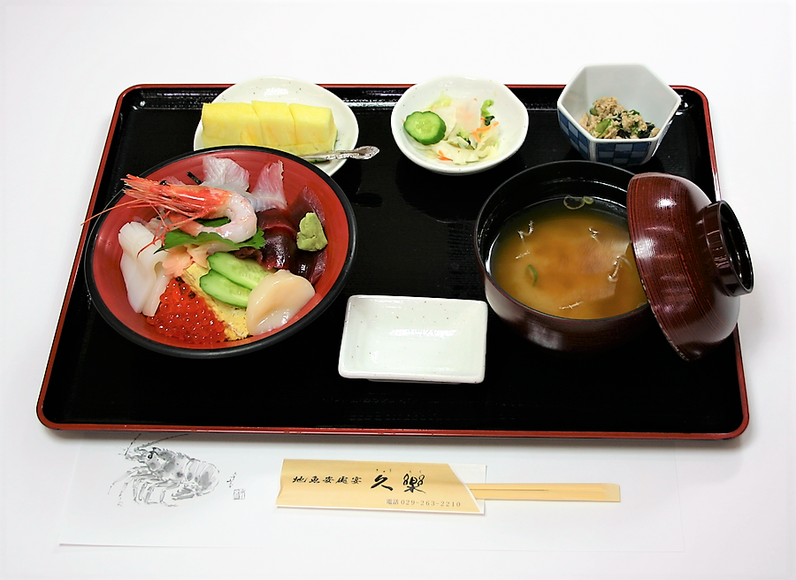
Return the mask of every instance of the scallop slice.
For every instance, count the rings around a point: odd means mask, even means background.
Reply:
[[[294,274],[287,270],[278,270],[275,274],[266,276],[251,292],[248,301],[246,319],[249,334],[258,335],[283,326],[305,306],[315,294],[315,289],[307,279]]]

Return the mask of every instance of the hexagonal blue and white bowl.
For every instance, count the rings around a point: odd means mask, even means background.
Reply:
[[[646,66],[639,64],[602,64],[583,66],[565,87],[557,102],[559,125],[575,149],[586,159],[623,167],[641,165],[651,160],[663,139],[681,103],[679,95]],[[654,123],[661,130],[655,137],[640,139],[598,139],[589,134],[579,123],[581,116],[590,109],[597,99],[610,96],[616,97],[619,103],[630,109],[638,110],[646,121]]]

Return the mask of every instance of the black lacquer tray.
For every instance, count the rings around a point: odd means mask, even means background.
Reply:
[[[435,435],[439,436],[628,438],[645,439],[728,439],[740,435],[749,423],[746,389],[737,330],[718,349],[696,363],[681,360],[657,328],[627,346],[601,355],[574,358],[539,348],[514,335],[490,312],[485,381],[476,385],[409,384],[343,379],[337,370],[346,301],[353,293],[484,299],[473,250],[473,226],[480,206],[498,185],[524,168],[556,160],[580,159],[558,128],[555,105],[562,86],[511,86],[529,110],[530,126],[526,143],[512,159],[493,169],[467,177],[434,175],[404,159],[390,135],[390,112],[406,86],[325,86],[351,106],[360,126],[359,143],[379,146],[381,153],[369,161],[349,161],[333,175],[355,208],[360,242],[354,267],[343,294],[312,326],[318,348],[307,351],[298,335],[259,353],[214,361],[175,360],[135,346],[110,329],[89,301],[80,259],[88,231],[83,232],[36,410],[41,423],[51,428],[77,430]],[[110,200],[124,175],[140,173],[172,157],[190,151],[203,102],[209,102],[229,85],[144,85],[128,88],[118,99],[88,214],[94,214]],[[682,96],[682,105],[654,160],[634,171],[661,171],[689,178],[716,200],[718,184],[707,99],[691,87],[673,87]]]

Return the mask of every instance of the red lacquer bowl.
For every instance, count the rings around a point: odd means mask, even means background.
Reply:
[[[215,345],[195,345],[160,334],[146,320],[144,315],[136,313],[130,306],[123,277],[119,266],[122,252],[117,235],[122,226],[137,217],[149,219],[155,215],[153,210],[126,207],[121,204],[132,198],[120,192],[108,207],[114,207],[97,218],[84,255],[87,285],[94,304],[105,321],[126,338],[139,345],[165,355],[192,358],[226,357],[250,353],[269,346],[299,332],[318,318],[340,293],[351,270],[356,248],[356,226],[352,208],[344,193],[334,180],[313,165],[295,156],[270,149],[251,147],[220,147],[191,153],[165,162],[140,176],[159,181],[170,175],[191,184],[188,173],[202,177],[203,159],[207,156],[228,157],[243,167],[255,178],[265,164],[282,160],[285,193],[289,204],[308,185],[320,199],[325,217],[325,232],[328,239],[326,269],[315,285],[316,294],[286,325],[266,333],[237,341],[229,341]]]

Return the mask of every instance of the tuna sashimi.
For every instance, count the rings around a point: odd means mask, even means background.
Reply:
[[[291,235],[295,238],[297,234],[298,225],[289,219],[283,210],[277,209],[271,209],[266,211],[258,213],[258,227],[265,232],[273,232],[280,231]]]
[[[314,212],[325,226],[325,217],[321,201],[310,187],[305,186],[293,202],[288,204],[285,196],[283,180],[283,163],[279,161],[263,167],[254,187],[244,194],[254,207],[257,214],[257,227],[263,231],[264,245],[261,249],[243,248],[234,252],[238,257],[255,259],[264,267],[270,269],[286,269],[305,278],[314,284],[319,280],[326,267],[326,250],[315,252],[302,251],[295,245],[300,221],[307,213]],[[206,168],[206,172],[221,185],[233,181],[240,176],[230,159],[231,164],[210,162]]]
[[[316,214],[322,224],[325,225],[325,215],[320,200],[313,190],[305,185],[302,190],[295,200],[290,205],[287,209],[286,215],[293,223],[298,224],[303,217],[308,213],[312,212]]]
[[[316,284],[325,270],[327,253],[325,249],[318,252],[311,252],[299,250],[297,254],[292,272],[309,280],[314,285]]]
[[[265,269],[287,269],[293,271],[295,267],[295,261],[298,251],[294,237],[283,232],[275,232],[264,234],[265,244],[259,251],[261,255],[256,258]]]

